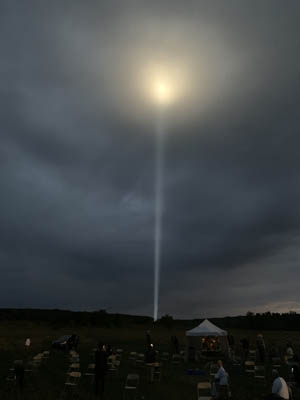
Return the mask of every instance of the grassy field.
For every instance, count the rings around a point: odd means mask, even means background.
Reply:
[[[171,351],[170,338],[172,334],[177,336],[182,348],[184,347],[184,330],[168,329],[157,326],[135,326],[119,328],[63,327],[54,329],[44,324],[34,324],[22,321],[17,322],[8,322],[0,324],[0,355],[1,359],[0,368],[0,400],[18,398],[28,399],[55,400],[59,399],[63,389],[69,363],[67,354],[60,351],[51,351],[50,358],[33,374],[25,375],[25,383],[24,392],[22,397],[16,392],[15,388],[6,381],[8,371],[14,360],[19,359],[27,360],[39,352],[49,349],[52,341],[62,335],[76,332],[80,337],[79,353],[80,357],[80,369],[83,374],[78,390],[78,399],[94,399],[90,377],[84,377],[88,364],[94,361],[91,352],[100,340],[106,343],[111,344],[113,348],[123,348],[124,352],[118,373],[109,373],[106,378],[105,393],[105,400],[122,399],[125,380],[128,373],[137,372],[140,376],[140,385],[138,399],[151,400],[181,400],[196,399],[196,386],[199,381],[209,379],[208,370],[203,377],[187,375],[187,369],[191,367],[203,368],[204,365],[189,365],[182,363],[178,366],[174,366],[171,362],[163,362],[161,381],[151,385],[147,381],[145,367],[137,367],[131,363],[128,356],[130,351],[145,352],[145,331],[150,328],[152,340],[159,351]],[[267,385],[256,384],[253,377],[246,374],[243,368],[225,362],[225,368],[229,372],[232,395],[233,400],[256,400],[271,391],[271,366],[267,363]],[[237,344],[244,335],[254,344],[257,333],[263,333],[267,345],[273,343],[279,347],[283,353],[287,340],[292,339],[297,351],[300,347],[300,336],[298,332],[282,332],[230,331],[234,336]],[[26,353],[24,343],[26,337],[30,337],[32,341],[30,353]],[[282,367],[280,372],[284,378],[287,374],[287,367]]]

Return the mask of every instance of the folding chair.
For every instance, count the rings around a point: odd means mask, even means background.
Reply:
[[[70,363],[76,363],[80,362],[80,359],[79,354],[74,351],[72,351],[72,354],[71,354],[69,359]]]
[[[69,371],[68,372],[78,371],[80,368],[80,363],[71,363],[69,367]]]
[[[156,362],[155,364],[154,362],[154,381],[156,381],[160,382],[161,378],[161,376],[160,363]]]
[[[294,400],[293,391],[291,386],[287,383],[288,390],[289,394],[289,398],[290,400]]]
[[[256,361],[256,350],[249,350],[249,356],[248,354],[249,361]]]
[[[211,392],[211,383],[209,382],[199,382],[197,385],[197,399],[200,400],[210,400],[212,399]]]
[[[14,368],[10,368],[8,374],[8,375],[5,379],[8,385],[9,389],[10,392],[14,390],[15,390],[16,386],[16,377]]]
[[[169,361],[169,353],[167,352],[163,352],[161,358],[161,360],[165,361]]]
[[[254,368],[255,370],[255,362],[253,361],[249,361],[249,360],[245,362],[245,372],[249,373],[253,373],[255,372]]]
[[[129,356],[129,360],[134,361],[136,360],[137,354],[136,352],[130,352]]]
[[[217,385],[217,398],[220,400],[227,400],[231,397],[231,393],[228,385]]]
[[[95,374],[95,365],[94,363],[90,363],[89,365],[88,363],[88,368],[86,374],[85,372],[85,376],[94,376]]]
[[[11,381],[16,379],[15,372],[15,371],[14,367],[10,367],[8,371],[9,371],[8,376],[6,378],[7,381]]]
[[[138,374],[128,374],[126,380],[124,388],[124,392],[123,397],[124,400],[131,399],[136,399],[138,391],[139,383],[140,378]]]
[[[218,365],[214,363],[211,363],[210,366],[210,372],[209,372],[211,377],[215,377],[215,376],[218,371]]]
[[[32,361],[36,368],[38,368],[40,365],[43,359],[43,355],[44,354],[40,353],[38,354],[35,356],[34,356]]]
[[[81,372],[77,371],[67,372],[68,377],[67,381],[65,383],[66,386],[77,386],[81,377]]]
[[[43,351],[43,353],[41,354],[43,354],[42,358],[45,360],[47,360],[48,359],[50,355],[50,351]]]
[[[272,357],[272,368],[280,368],[281,366],[281,358],[279,357]]]
[[[107,361],[108,367],[108,371],[111,372],[118,372],[118,368],[120,365],[120,361],[116,359],[116,355],[113,355],[109,356]]]
[[[90,384],[92,385],[94,383],[95,375],[95,364],[93,363],[89,363],[91,364],[88,364],[87,372],[83,375],[90,378]]]
[[[72,398],[74,398],[76,394],[76,390],[78,387],[79,382],[81,377],[81,372],[73,371],[75,372],[70,372],[68,373],[68,377],[64,385],[64,388],[60,396],[60,399],[64,399],[67,391],[68,392],[71,391],[72,393]]]
[[[142,366],[144,365],[145,355],[143,353],[139,353],[137,356],[136,361],[136,365],[138,366]]]
[[[180,354],[174,354],[172,357],[172,364],[175,365],[180,365],[181,359]]]
[[[122,355],[123,351],[123,349],[119,348],[117,350],[116,348],[116,353],[120,355]]]
[[[241,366],[241,361],[242,363],[241,357],[234,356],[232,362],[233,360],[233,366]]]
[[[254,366],[254,378],[257,380],[265,382],[265,367],[263,366]]]

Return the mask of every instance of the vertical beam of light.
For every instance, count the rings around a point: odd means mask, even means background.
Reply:
[[[163,198],[163,189],[164,167],[164,141],[165,131],[164,120],[162,110],[159,110],[157,118],[155,141],[155,213],[154,236],[154,317],[154,321],[157,321],[158,317],[159,290],[160,282],[161,255],[162,235]]]

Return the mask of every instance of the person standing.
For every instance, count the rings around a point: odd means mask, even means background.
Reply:
[[[95,354],[95,395],[98,396],[100,392],[100,395],[102,398],[104,391],[104,385],[105,377],[107,370],[107,354],[106,347],[103,343],[99,343],[98,348]]]
[[[235,340],[233,335],[228,335],[228,343],[231,349],[234,350],[235,344]]]
[[[257,348],[260,361],[261,364],[264,364],[265,360],[265,355],[266,349],[264,339],[262,334],[258,334],[257,336],[256,345]]]
[[[272,373],[273,380],[272,389],[272,394],[265,397],[265,400],[275,400],[273,399],[282,400],[290,400],[289,391],[286,381],[281,377],[280,377],[279,373],[277,370],[273,370]]]
[[[24,368],[23,360],[16,360],[14,363],[14,371],[18,388],[21,394],[23,392],[24,376],[25,369]]]
[[[27,362],[30,358],[30,355],[31,351],[30,353],[31,347],[31,340],[28,336],[25,341],[25,346],[27,357]]]
[[[249,342],[247,338],[243,338],[241,341],[243,352],[243,363],[246,363],[244,362],[248,359],[249,351]]]
[[[148,368],[148,379],[149,383],[153,383],[154,381],[154,374],[156,359],[156,353],[153,344],[150,344],[145,356],[145,362]]]
[[[228,374],[225,370],[223,366],[222,360],[218,360],[217,363],[218,367],[219,367],[218,371],[215,375],[215,378],[212,387],[212,397],[217,398],[219,397],[219,394],[220,388],[224,389],[224,388],[228,389]]]
[[[179,342],[177,336],[174,336],[174,344],[175,354],[179,354]]]
[[[147,330],[146,333],[146,348],[149,349],[149,346],[150,348],[152,342],[151,341],[150,330]]]
[[[300,387],[300,360],[298,356],[299,355],[295,355],[294,357],[294,361],[292,369],[292,374],[293,372],[295,382],[297,387]]]
[[[286,358],[288,362],[289,362],[293,361],[294,357],[294,349],[291,342],[288,342],[286,346]]]

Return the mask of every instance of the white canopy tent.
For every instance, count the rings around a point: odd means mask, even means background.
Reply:
[[[220,350],[227,356],[228,352],[228,348],[227,331],[221,329],[215,325],[210,322],[209,320],[205,319],[201,324],[194,328],[190,330],[186,331],[186,360],[190,359],[189,358],[191,349],[192,349],[196,352],[202,352],[203,338],[205,337],[218,338],[220,345]]]

